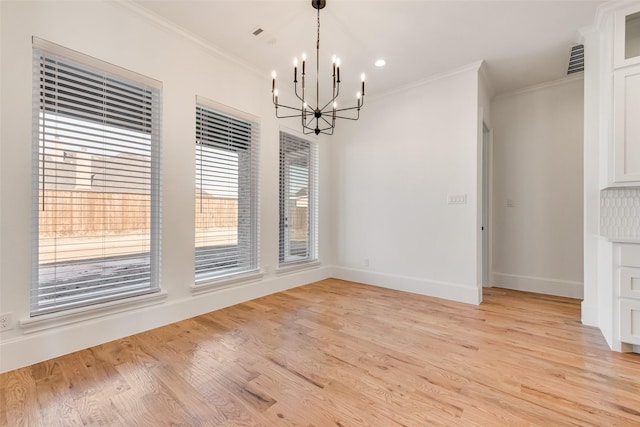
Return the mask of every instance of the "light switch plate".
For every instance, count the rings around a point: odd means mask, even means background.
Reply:
[[[447,201],[449,205],[458,204],[466,204],[467,202],[467,195],[465,194],[459,194],[455,195],[448,195],[447,200]]]

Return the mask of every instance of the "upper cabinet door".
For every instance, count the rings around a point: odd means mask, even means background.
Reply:
[[[619,68],[640,63],[640,1],[639,3],[616,12],[615,17],[614,56],[614,67]]]
[[[614,130],[613,159],[613,182],[636,186],[640,184],[640,65],[636,65],[614,71],[614,97],[613,126]]]

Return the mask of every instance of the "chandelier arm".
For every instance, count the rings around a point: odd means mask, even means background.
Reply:
[[[337,85],[333,98],[319,110],[323,111],[335,101],[338,97],[340,92],[340,85],[338,81]]]
[[[319,129],[319,133],[326,135],[333,135],[334,131],[334,127],[328,127],[330,128]],[[315,129],[307,128],[305,128],[309,130],[307,131],[306,132],[303,128],[303,135],[307,135],[316,134]]]
[[[359,111],[357,117],[352,117],[340,116],[336,116],[336,118],[347,120],[355,121],[359,120]]]
[[[334,128],[334,127],[330,125],[329,126],[318,130],[322,133],[327,133],[324,131],[331,130]]]
[[[361,108],[359,107],[355,106],[353,107],[349,107],[338,109],[336,109],[336,112],[340,112],[354,110],[358,110]]]
[[[331,122],[330,122],[323,116],[321,116],[322,121],[324,121],[328,126],[333,127]]]
[[[331,127],[326,127],[328,128],[319,129],[319,133],[327,134],[327,132],[325,131],[332,129]],[[307,127],[308,132],[304,134],[315,134],[315,128],[311,128]]]
[[[276,114],[276,118],[291,118],[300,117],[300,115],[298,114],[291,115],[287,115],[281,116]]]
[[[310,127],[308,126],[304,126],[303,129],[303,133],[304,135],[315,134],[315,128]],[[319,133],[327,134],[326,130],[333,129],[330,127],[326,127],[328,128],[319,129]],[[306,129],[307,131],[304,130]]]
[[[305,110],[295,107],[291,107],[286,105],[280,104],[275,104],[277,108],[278,107],[283,108],[291,110],[294,110],[299,112],[303,112]]]
[[[305,124],[303,121],[303,126],[309,129],[314,129],[310,127],[315,117],[313,116],[311,116]]]
[[[294,91],[295,95],[303,104],[305,103],[304,94],[304,85],[303,88],[302,97],[298,94],[297,87],[297,82],[294,82]]]

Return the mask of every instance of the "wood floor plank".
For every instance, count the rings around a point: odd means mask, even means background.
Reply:
[[[610,352],[598,329],[580,324],[580,300],[494,288],[484,289],[484,303],[474,306],[335,279],[329,279],[261,298],[0,375],[0,426],[104,425],[109,426],[445,426],[636,426],[640,425],[640,355]]]

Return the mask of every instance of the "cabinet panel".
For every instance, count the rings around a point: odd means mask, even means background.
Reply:
[[[620,10],[615,14],[614,23],[614,66],[617,68],[640,63],[640,5],[635,4],[630,7]]]
[[[640,65],[616,71],[614,77],[614,175],[614,182],[622,183],[629,182],[640,182],[640,119],[640,83]]]
[[[633,344],[640,344],[640,301],[634,300],[628,300],[622,299],[620,302],[620,338],[622,342]]]
[[[640,268],[640,244],[625,244],[619,245],[620,255],[619,262],[619,266],[628,267],[636,267]]]
[[[620,296],[627,298],[634,298],[640,300],[640,268],[635,268],[621,267],[620,270]]]

